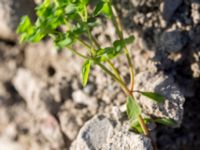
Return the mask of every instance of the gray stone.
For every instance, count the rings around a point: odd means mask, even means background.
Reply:
[[[85,124],[80,131],[76,139],[73,143],[70,149],[71,150],[100,150],[98,149],[107,150],[152,150],[151,141],[146,137],[142,135],[137,134],[128,131],[128,126],[126,125],[121,125],[121,124],[110,119],[102,115],[98,115],[93,118],[87,122]]]
[[[141,94],[135,93],[137,99],[141,105],[144,113],[158,118],[163,117],[170,118],[175,120],[177,124],[174,126],[180,126],[182,120],[183,114],[183,107],[185,100],[185,99],[179,88],[176,84],[172,76],[165,75],[161,72],[149,72],[145,71],[147,72],[142,72],[137,75],[135,79],[135,89],[138,90],[143,91],[156,92],[164,96],[165,98],[164,104],[163,102],[159,104],[153,101],[146,97],[139,95]]]
[[[18,92],[23,98],[27,104],[28,108],[32,111],[31,112],[37,116],[40,116],[45,113],[48,114],[49,112],[51,113],[55,113],[57,108],[57,105],[54,100],[53,97],[47,89],[47,87],[46,83],[42,81],[37,78],[29,71],[25,69],[20,68],[17,73],[13,80],[13,84],[16,89]]]
[[[170,0],[164,0],[163,7],[162,9],[161,7],[161,12],[163,13],[163,17],[167,22],[170,21],[170,20],[177,9],[181,4],[182,4],[183,0],[172,0],[174,1]]]
[[[188,39],[182,32],[178,31],[172,31],[168,32],[165,32],[162,34],[158,43],[159,50],[167,52],[176,52],[182,49],[186,44]]]
[[[33,21],[35,17],[34,13],[34,9],[35,5],[33,0],[1,0],[0,3],[0,38],[8,40],[15,40],[16,38],[16,29],[20,21],[21,17],[25,15],[29,15]]]

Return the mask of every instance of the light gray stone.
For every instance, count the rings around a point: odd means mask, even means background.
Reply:
[[[109,118],[102,115],[98,115],[93,118],[87,122],[85,124],[80,131],[76,139],[72,145],[70,149],[71,150],[100,150],[98,149],[107,150],[152,150],[151,141],[146,137],[142,135],[137,134],[128,131],[128,126],[126,125],[122,125],[119,123],[114,121]]]
[[[14,87],[15,87],[18,92],[23,98],[26,102],[29,109],[33,112],[37,112],[39,107],[40,109],[41,107],[40,94],[42,90],[46,86],[45,83],[39,80],[32,75],[31,72],[25,69],[19,69],[16,75],[13,80]]]
[[[15,40],[16,38],[16,30],[22,16],[27,15],[29,15],[33,21],[35,19],[34,10],[35,5],[33,0],[1,0],[0,3],[0,38],[2,39],[11,40]]]
[[[48,90],[46,83],[42,81],[39,79],[28,70],[20,68],[17,72],[17,73],[13,80],[13,84],[16,89],[18,92],[23,98],[27,104],[28,107],[33,114],[41,117],[41,114],[45,115],[46,112],[46,114],[50,113],[55,114],[57,110],[57,104],[54,100],[54,98]]]
[[[146,97],[139,95],[141,94],[135,93],[136,97],[143,109],[143,112],[148,115],[160,118],[161,117],[165,117],[173,119],[177,122],[176,126],[180,126],[182,120],[184,108],[183,107],[185,100],[185,99],[182,92],[181,92],[179,88],[176,84],[172,76],[165,75],[161,72],[151,72],[145,71],[147,72],[142,72],[137,75],[135,79],[135,90],[154,92],[158,93],[164,96],[165,98],[164,104],[163,102],[159,104],[153,101]]]

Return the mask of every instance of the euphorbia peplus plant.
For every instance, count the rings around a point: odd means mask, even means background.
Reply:
[[[56,46],[60,48],[64,48],[65,47],[78,56],[84,59],[85,61],[82,67],[82,82],[84,86],[87,84],[89,74],[91,66],[96,65],[100,67],[106,74],[112,77],[112,79],[116,81],[124,92],[126,93],[127,97],[126,105],[127,109],[127,114],[131,124],[131,128],[138,132],[143,133],[149,137],[149,131],[147,125],[150,121],[158,122],[162,124],[170,125],[174,124],[174,120],[167,118],[156,118],[158,119],[143,118],[141,108],[137,102],[134,97],[134,93],[136,92],[151,99],[158,103],[162,103],[165,98],[158,93],[135,90],[134,87],[134,69],[131,61],[131,57],[127,48],[127,45],[133,43],[135,37],[131,36],[125,38],[123,34],[123,29],[118,16],[115,8],[111,0],[99,0],[93,9],[88,7],[91,0],[46,0],[42,3],[36,7],[37,20],[33,25],[30,20],[27,16],[23,17],[17,31],[20,35],[20,41],[37,42],[43,39],[44,37],[49,36],[54,40]],[[110,47],[104,47],[100,44],[92,33],[93,27],[101,25],[96,21],[99,15],[103,16],[112,21],[119,39],[114,41]],[[112,60],[118,56],[124,54],[126,56],[130,72],[130,87],[127,86],[121,76],[118,70],[113,63]],[[81,43],[87,50],[86,56],[79,51],[73,48],[74,43]],[[61,32],[58,28],[62,26],[67,28],[65,32]]]

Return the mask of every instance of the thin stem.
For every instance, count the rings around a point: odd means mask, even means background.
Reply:
[[[149,136],[149,131],[144,121],[144,120],[140,114],[138,117],[138,120],[145,135]]]
[[[122,81],[123,81],[118,71],[114,65],[109,59],[108,61],[107,61],[109,65],[113,71],[116,76]]]
[[[122,25],[120,21],[119,16],[118,16],[115,8],[112,4],[111,8],[112,12],[112,21],[116,29],[118,35],[121,41],[122,40],[124,39],[123,36],[123,30]],[[129,95],[133,96],[133,95],[130,91],[133,91],[134,89],[134,71],[133,66],[132,64],[130,55],[128,50],[126,46],[125,47],[125,52],[128,62],[131,78]],[[149,132],[147,127],[144,121],[144,120],[141,115],[139,115],[138,120],[143,131],[145,135],[149,136]]]
[[[84,59],[90,59],[88,57],[76,51],[76,50],[71,47],[67,47],[70,51]]]
[[[134,89],[134,71],[133,67],[129,53],[127,47],[125,51],[126,55],[128,61],[130,74],[131,78],[130,85],[130,91],[133,91]]]
[[[94,47],[95,43],[93,41],[92,35],[90,30],[88,29],[87,28],[88,35],[93,48],[95,49],[95,45]]]
[[[94,43],[98,49],[101,47],[97,40],[96,39],[92,34],[91,32],[91,36]]]
[[[120,39],[122,40],[124,39],[123,36],[123,28],[119,17],[114,6],[112,4],[111,8],[112,12],[113,23],[115,27],[117,32]],[[130,90],[131,92],[134,88],[134,71],[133,66],[132,64],[130,55],[128,50],[126,46],[125,47],[125,52],[128,62],[130,73],[131,79],[130,86]]]
[[[89,49],[91,49],[90,45],[84,41],[78,38],[77,40],[83,45]]]
[[[99,66],[103,71],[104,69],[104,73],[105,72],[113,78],[114,80],[118,82],[120,86],[128,96],[130,93],[124,82],[119,79],[110,71],[108,71],[110,70],[106,68],[103,64],[99,63],[96,64]]]

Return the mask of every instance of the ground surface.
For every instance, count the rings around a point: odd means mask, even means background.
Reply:
[[[71,143],[75,138],[81,126],[89,119],[97,113],[106,113],[111,112],[113,106],[120,106],[125,103],[125,96],[118,86],[108,77],[103,74],[98,67],[93,67],[88,86],[83,88],[81,84],[81,68],[82,60],[73,55],[65,49],[58,53],[53,46],[51,40],[47,39],[38,44],[30,44],[23,46],[8,40],[2,39],[0,42],[0,145],[0,150],[9,149],[4,145],[5,141],[12,147],[8,150],[19,149],[41,150],[60,149],[68,149]],[[143,71],[155,69],[171,75],[175,78],[175,82],[178,84],[186,99],[184,106],[184,115],[182,125],[178,128],[174,129],[168,127],[158,126],[156,130],[157,143],[159,150],[198,150],[200,146],[200,117],[199,113],[200,107],[200,98],[199,94],[200,88],[200,15],[199,11],[200,7],[200,2],[193,0],[176,0],[172,5],[169,1],[151,0],[125,0],[116,2],[119,13],[123,19],[122,20],[126,34],[133,34],[137,37],[135,43],[129,47],[132,54],[132,58],[135,64],[136,73]],[[109,44],[109,39],[115,39],[116,35],[113,32],[113,28],[109,22],[106,22],[103,27],[99,27],[93,31],[102,44]],[[120,70],[124,79],[128,81],[129,77],[126,62],[123,56],[115,60],[115,64]],[[81,45],[76,45],[77,49],[82,49]],[[28,81],[22,85],[22,81]],[[124,64],[119,67],[119,63]]]

